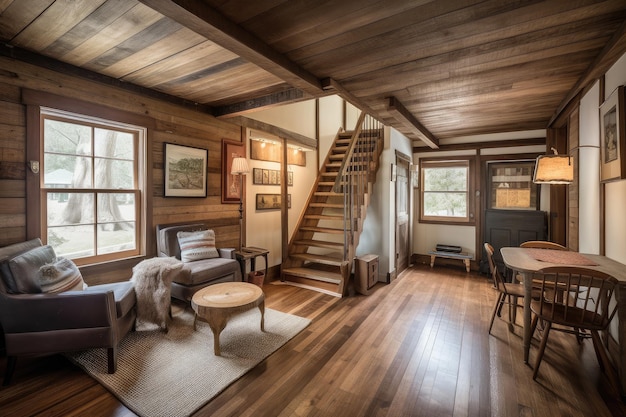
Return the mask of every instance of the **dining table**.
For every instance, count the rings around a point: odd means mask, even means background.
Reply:
[[[608,274],[616,278],[619,283],[615,293],[615,298],[618,308],[615,320],[618,319],[617,330],[617,346],[608,349],[618,369],[621,394],[626,394],[626,380],[626,265],[605,256],[560,250],[516,247],[502,247],[500,251],[505,265],[514,272],[513,277],[517,274],[521,275],[524,289],[523,312],[523,342],[524,362],[528,363],[532,336],[531,331],[531,296],[533,275],[543,268],[558,266],[573,266],[594,269]]]

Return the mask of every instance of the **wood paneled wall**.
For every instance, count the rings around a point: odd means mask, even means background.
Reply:
[[[242,141],[241,127],[215,118],[204,113],[126,90],[68,74],[63,74],[8,58],[0,57],[0,246],[26,240],[26,210],[26,108],[21,99],[23,89],[45,92],[106,106],[130,113],[154,118],[156,128],[151,132],[147,150],[152,153],[150,170],[153,184],[147,189],[152,195],[151,217],[147,220],[147,256],[155,255],[155,225],[191,222],[204,222],[215,228],[217,245],[221,247],[237,247],[239,238],[239,204],[221,204],[221,144],[223,138],[236,141]],[[163,150],[165,142],[208,149],[208,194],[206,198],[163,198]],[[130,278],[130,270],[136,262],[121,262],[116,265],[81,268],[87,282],[91,284]]]

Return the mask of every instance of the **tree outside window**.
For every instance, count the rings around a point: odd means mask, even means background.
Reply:
[[[43,173],[41,186],[43,211],[42,234],[58,255],[74,259],[79,263],[88,263],[122,258],[139,254],[139,237],[138,226],[141,215],[141,198],[138,174],[138,153],[143,136],[143,129],[54,111],[42,111],[43,141]]]
[[[421,176],[422,180],[421,189],[421,220],[461,222],[468,222],[470,218],[469,209],[469,161],[429,161],[422,163]]]

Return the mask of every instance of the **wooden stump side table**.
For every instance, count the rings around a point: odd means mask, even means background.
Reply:
[[[208,323],[214,335],[214,353],[217,357],[221,355],[219,340],[220,333],[225,328],[230,317],[252,309],[258,307],[261,313],[261,320],[260,325],[261,331],[264,331],[265,296],[261,288],[253,284],[241,282],[228,282],[208,286],[196,292],[193,297],[191,303],[192,307],[195,312],[194,323],[194,331],[196,327],[196,320],[198,316],[205,319]]]

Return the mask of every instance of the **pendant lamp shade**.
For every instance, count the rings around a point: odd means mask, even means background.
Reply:
[[[573,159],[568,155],[559,155],[553,147],[554,155],[543,155],[538,157],[536,163],[533,181],[535,183],[544,184],[569,184],[573,182],[574,176],[574,172]]]

